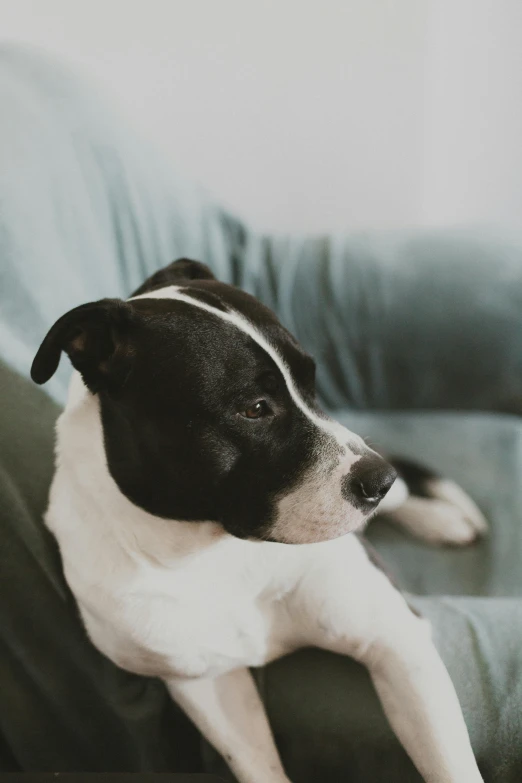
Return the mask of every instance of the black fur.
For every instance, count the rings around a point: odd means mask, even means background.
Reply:
[[[132,296],[137,296],[170,285],[174,285],[192,280],[205,279],[214,279],[214,275],[208,267],[200,262],[185,258],[181,258],[173,262],[167,266],[159,270],[147,279],[139,288],[135,290]]]
[[[31,368],[31,377],[38,385],[47,382],[57,370],[62,351],[67,353],[74,367],[81,373],[88,388],[94,393],[104,389],[114,391],[125,381],[129,358],[132,352],[132,344],[134,328],[138,324],[133,309],[129,304],[117,299],[104,299],[99,301],[82,305],[68,312],[58,320],[47,334],[36,355]]]
[[[430,487],[430,483],[439,478],[438,474],[412,461],[406,459],[395,457],[386,457],[397,471],[399,475],[405,482],[411,495],[419,497],[428,498],[433,497]]]

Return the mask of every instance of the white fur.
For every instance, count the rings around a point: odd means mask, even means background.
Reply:
[[[388,518],[416,537],[422,539],[432,545],[451,545],[455,546],[471,544],[477,537],[478,532],[474,526],[466,517],[458,507],[447,501],[412,496],[408,498],[403,505],[390,513]]]
[[[385,497],[379,508],[387,513],[388,519],[402,527],[410,533],[432,545],[441,545],[462,546],[470,544],[487,533],[488,525],[483,515],[471,498],[454,482],[446,479],[434,478],[425,486],[431,497],[426,498],[413,496],[404,498],[403,503],[389,509],[384,507],[389,498]]]
[[[458,509],[467,523],[477,535],[483,535],[487,533],[488,527],[487,521],[478,507],[469,495],[455,482],[447,479],[436,478],[428,482],[428,491],[433,498],[449,503]]]
[[[290,783],[279,758],[264,709],[252,677],[247,669],[237,669],[217,678],[167,681],[167,685],[172,696],[211,742],[223,755],[240,782]]]

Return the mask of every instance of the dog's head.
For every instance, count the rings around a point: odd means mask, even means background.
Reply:
[[[120,491],[135,504],[152,514],[168,519],[218,522],[237,537],[266,539],[290,543],[310,543],[333,538],[358,528],[374,510],[394,482],[396,472],[357,436],[322,413],[315,401],[315,364],[269,309],[244,292],[216,281],[206,266],[183,258],[153,276],[127,301],[108,299],[79,306],[61,317],[47,334],[32,364],[32,379],[44,384],[56,371],[62,350],[66,352],[90,391],[99,396],[107,466]]]

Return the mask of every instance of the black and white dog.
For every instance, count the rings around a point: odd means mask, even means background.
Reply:
[[[430,637],[428,624],[410,610],[405,600],[369,557],[356,532],[377,511],[387,510],[399,522],[433,542],[466,544],[484,531],[485,521],[476,506],[456,485],[417,473],[415,497],[393,467],[368,447],[362,439],[322,413],[315,402],[314,363],[268,309],[246,293],[216,281],[206,266],[181,259],[153,276],[127,301],[107,299],[77,307],[60,318],[45,338],[33,362],[32,379],[42,384],[54,374],[64,350],[75,368],[68,403],[58,422],[57,466],[46,521],[59,542],[65,573],[91,640],[108,657],[126,670],[163,679],[172,695],[224,757],[241,783],[288,783],[248,667],[257,667],[300,647],[313,645],[350,656],[366,665],[393,729],[425,780],[434,783],[477,783],[481,779],[454,688]]]

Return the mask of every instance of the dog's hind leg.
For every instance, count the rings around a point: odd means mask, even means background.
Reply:
[[[402,491],[395,497],[385,498],[379,509],[379,514],[390,521],[399,525],[413,535],[435,545],[465,545],[471,543],[479,537],[486,534],[488,526],[483,514],[475,503],[460,486],[453,481],[441,477],[429,470],[409,461],[393,458],[389,460],[398,471],[399,477],[396,482]]]
[[[174,699],[226,761],[240,783],[290,783],[283,769],[272,735],[264,708],[252,676],[247,669],[238,669],[215,678],[197,679],[170,679],[166,683],[170,693]]]

